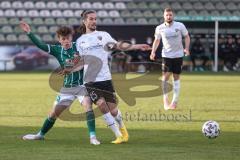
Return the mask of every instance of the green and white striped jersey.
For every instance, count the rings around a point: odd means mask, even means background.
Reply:
[[[40,40],[40,39],[31,32],[27,34],[29,35],[28,36],[33,43],[39,48],[46,52],[47,52],[52,55],[57,59],[59,63],[62,68],[67,67],[68,67],[69,63],[69,60],[71,60],[74,58],[74,54],[78,53],[77,52],[76,48],[76,44],[74,41],[72,44],[72,48],[70,48],[66,50],[60,45],[54,45],[46,44]],[[83,68],[82,70],[71,73],[67,75],[65,75],[63,85],[63,87],[69,88],[71,87],[75,87],[83,84]]]

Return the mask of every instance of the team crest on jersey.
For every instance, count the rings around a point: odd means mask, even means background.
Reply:
[[[102,36],[98,36],[97,38],[101,41],[102,40]]]
[[[179,30],[180,29],[175,29],[175,32],[178,32]]]

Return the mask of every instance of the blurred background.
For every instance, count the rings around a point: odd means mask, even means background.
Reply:
[[[151,45],[154,39],[154,31],[156,26],[163,22],[163,11],[165,7],[172,7],[175,13],[175,20],[184,23],[190,33],[191,39],[191,57],[184,57],[184,62],[183,69],[188,72],[217,71],[229,72],[230,71],[240,71],[240,64],[239,60],[240,56],[240,0],[147,0],[143,1],[137,0],[111,0],[113,1],[99,0],[80,1],[76,0],[30,0],[32,1],[21,0],[15,1],[11,0],[5,1],[0,1],[0,71],[21,70],[48,70],[56,68],[58,65],[55,59],[42,51],[33,46],[26,35],[18,28],[19,20],[23,19],[31,25],[32,31],[40,37],[45,42],[51,44],[57,44],[55,33],[58,27],[64,25],[68,25],[73,26],[76,31],[75,40],[79,35],[77,31],[81,20],[80,15],[84,9],[93,9],[97,11],[98,19],[98,30],[104,30],[110,33],[116,40],[127,40],[133,43],[146,43]],[[145,72],[149,70],[156,70],[161,68],[150,64],[149,53],[139,53],[137,56],[133,51],[127,54],[123,53],[116,54],[112,57],[108,57],[111,61],[111,67],[113,72]],[[157,53],[158,58],[157,63],[161,61],[161,45]]]

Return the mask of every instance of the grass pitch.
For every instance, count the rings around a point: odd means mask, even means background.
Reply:
[[[49,73],[0,73],[0,160],[22,160],[26,159],[43,160],[63,160],[67,159],[76,160],[108,159],[121,160],[125,159],[134,160],[156,159],[173,160],[178,159],[185,160],[201,160],[205,159],[220,160],[238,160],[240,156],[240,104],[239,100],[240,78],[239,74],[216,74],[212,73],[204,74],[182,74],[180,101],[177,110],[173,111],[163,111],[162,96],[158,95],[151,97],[146,97],[136,98],[136,104],[130,107],[127,103],[120,98],[119,105],[122,111],[123,116],[130,135],[130,139],[129,143],[117,145],[110,144],[109,142],[114,139],[112,132],[106,127],[101,117],[96,118],[97,134],[102,143],[100,146],[90,146],[85,121],[68,121],[58,120],[53,128],[47,135],[45,141],[22,141],[21,136],[28,133],[36,133],[42,125],[43,121],[50,110],[57,94],[51,89],[48,82]],[[220,123],[221,131],[221,135],[216,139],[210,140],[203,136],[201,132],[201,125],[208,120],[215,120]],[[84,112],[77,101],[71,107],[71,112],[77,114]],[[119,87],[127,87],[125,81],[118,82],[119,75],[114,75],[115,85]],[[139,86],[134,90],[143,91],[147,91],[154,88],[146,84],[145,86]],[[142,83],[149,82],[161,75],[153,74],[146,77]],[[140,75],[128,74],[129,79]],[[126,91],[126,96],[130,93]]]

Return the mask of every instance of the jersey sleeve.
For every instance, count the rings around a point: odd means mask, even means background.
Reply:
[[[188,32],[188,31],[183,23],[182,25],[181,23],[181,32],[184,37],[187,36]]]
[[[52,45],[44,43],[43,41],[34,34],[31,32],[27,34],[29,38],[37,47],[50,54],[55,56],[55,45]]]
[[[102,33],[103,39],[103,43],[105,50],[106,51],[111,54],[112,52],[112,50],[117,43],[118,43],[109,33],[105,32],[104,33],[103,35]]]
[[[160,26],[156,27],[154,37],[155,35],[155,39],[161,39],[161,35],[159,27]]]
[[[110,43],[117,43],[117,42],[109,33],[105,32],[104,38],[105,40],[105,44]]]

